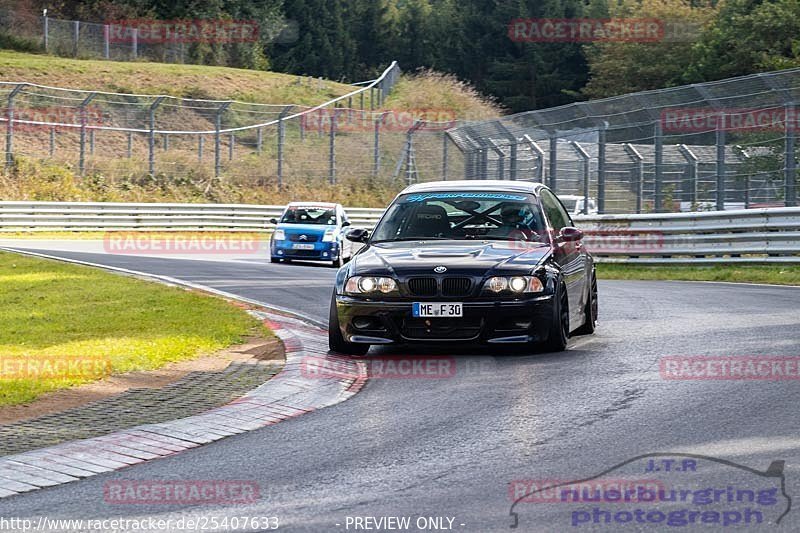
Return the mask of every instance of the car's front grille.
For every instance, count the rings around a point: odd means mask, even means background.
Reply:
[[[402,320],[401,328],[401,332],[404,337],[410,339],[430,339],[453,340],[468,340],[476,338],[480,333],[482,326],[482,319],[478,318],[438,318],[434,319],[416,318],[407,317]]]
[[[318,241],[318,235],[301,233],[297,233],[295,234],[289,234],[288,239],[292,242],[306,242],[310,243]]]
[[[418,278],[412,278],[408,280],[408,287],[411,294],[415,296],[436,296],[438,291],[437,288],[437,282],[436,278],[430,277],[422,277]]]
[[[468,296],[472,285],[472,281],[470,278],[462,277],[449,277],[442,280],[442,295],[450,297],[459,297]]]
[[[285,255],[292,257],[320,257],[320,251],[312,250],[299,250],[291,249],[285,251]]]

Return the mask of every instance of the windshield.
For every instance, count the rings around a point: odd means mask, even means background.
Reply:
[[[519,241],[541,241],[545,233],[538,201],[531,195],[519,193],[467,192],[446,192],[440,193],[408,194],[398,199],[390,208],[375,230],[371,242],[406,240],[430,240],[443,239],[458,240],[485,239]]]
[[[280,223],[285,224],[306,224],[335,225],[336,223],[335,208],[308,206],[289,206],[281,218]]]

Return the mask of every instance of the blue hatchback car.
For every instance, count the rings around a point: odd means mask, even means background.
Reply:
[[[351,225],[341,204],[317,202],[294,202],[288,204],[280,219],[271,219],[276,226],[270,242],[270,262],[298,260],[329,261],[333,267],[341,267],[354,253],[354,244],[344,238],[345,228]]]

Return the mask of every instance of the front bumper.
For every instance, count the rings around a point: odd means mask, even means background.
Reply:
[[[449,342],[508,343],[538,342],[546,340],[553,317],[553,295],[541,295],[519,300],[463,300],[463,318],[412,318],[412,301],[376,301],[336,295],[336,304],[342,334],[349,342],[375,344]]]
[[[339,258],[340,248],[338,242],[320,242],[308,243],[313,245],[313,249],[302,250],[293,248],[293,244],[298,244],[289,240],[277,241],[272,240],[270,243],[270,253],[272,258],[280,258],[304,260],[319,260],[330,261]]]

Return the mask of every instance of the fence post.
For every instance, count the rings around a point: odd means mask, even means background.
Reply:
[[[598,151],[597,174],[597,192],[598,198],[597,200],[598,214],[605,214],[605,192],[606,170],[606,130],[607,124],[605,121],[598,131]]]
[[[623,145],[626,152],[631,158],[635,166],[634,169],[634,176],[636,184],[636,199],[635,212],[638,214],[642,212],[643,200],[644,158],[633,145],[628,142]]]
[[[163,136],[163,149],[165,152],[169,150],[169,134],[166,134],[166,132]]]
[[[335,149],[335,144],[338,109],[334,108],[332,111],[330,127],[329,144],[329,184],[336,184],[336,172]]]
[[[79,106],[80,124],[79,155],[79,172],[80,176],[84,176],[85,172],[85,161],[86,141],[87,121],[86,108],[91,101],[96,95],[96,93],[91,93],[85,98]]]
[[[215,114],[215,147],[214,151],[215,155],[215,177],[219,177],[221,169],[221,123],[222,115],[226,109],[230,106],[232,102],[225,102],[220,105]]]
[[[49,134],[49,154],[51,158],[54,156],[56,143],[56,136],[55,127],[51,126]]]
[[[544,183],[544,152],[538,144],[526,133],[523,137],[524,140],[527,141],[531,149],[536,155],[538,160],[537,169],[537,177],[539,183]]]
[[[447,132],[443,132],[442,160],[442,180],[447,180],[448,172],[448,151],[449,137]]]
[[[377,177],[379,173],[380,169],[380,127],[386,113],[381,113],[376,116],[372,115],[374,121],[373,144],[373,169],[372,173],[373,177]]]
[[[551,136],[549,142],[549,187],[553,192],[557,192],[557,171],[558,165],[557,160],[558,154],[557,149],[558,137],[554,136]]]
[[[232,162],[234,155],[235,137],[235,133],[231,132],[229,136],[228,155],[228,160]]]
[[[406,184],[410,186],[412,182],[418,181],[417,174],[417,170],[413,142],[413,138],[416,131],[424,125],[424,121],[419,120],[415,120],[414,124],[409,129],[406,134],[406,151],[405,155],[406,173]]]
[[[277,172],[278,186],[282,188],[283,182],[283,164],[284,142],[285,132],[284,119],[295,106],[286,106],[281,112],[278,119],[277,152]],[[260,139],[261,128],[259,128],[259,137]]]
[[[94,155],[95,149],[95,133],[96,133],[94,129],[90,129],[92,130],[89,130],[89,155]]]
[[[106,24],[103,26],[104,48],[103,47],[104,53],[104,59],[110,59],[110,46],[109,42],[110,38],[110,26]]]
[[[73,21],[73,55],[76,59],[78,56],[78,52],[80,32],[80,21],[75,20],[77,21]]]
[[[49,19],[47,15],[47,9],[43,9],[43,33],[44,33],[43,37],[44,39],[43,43],[45,53],[49,52]]]
[[[690,202],[693,206],[698,200],[698,177],[699,179],[698,168],[699,159],[686,144],[682,144],[677,147],[687,162],[689,171],[689,177],[691,185],[690,192]]]
[[[752,174],[752,169],[744,175],[744,205],[745,209],[749,209],[752,201],[751,198],[750,186],[750,182]],[[750,157],[742,147],[737,145],[736,147],[741,157],[746,161],[750,159]]]
[[[8,94],[7,113],[6,152],[6,168],[10,168],[13,164],[13,125],[14,119],[13,98],[25,87],[24,83],[23,85],[18,85]]]
[[[466,180],[470,179],[474,172],[474,166],[475,150],[465,152],[464,157],[464,179]]]
[[[493,139],[488,139],[489,147],[498,155],[497,174],[496,179],[501,180],[505,180],[505,154],[503,150],[499,147]],[[485,170],[485,176],[488,176],[488,151],[487,149],[485,159],[487,167]]]
[[[721,112],[717,123],[716,134],[716,169],[717,179],[716,206],[717,210],[724,210],[724,206],[726,193],[726,160],[725,162],[726,135],[725,127],[726,117],[725,113]]]
[[[198,163],[202,163],[203,154],[204,142],[204,138],[202,134],[198,134]]]
[[[129,160],[132,156],[133,134],[133,132],[128,132],[127,139],[127,157]]]
[[[787,104],[785,107],[785,117],[784,121],[785,125],[785,206],[790,207],[797,205],[797,197],[796,184],[797,176],[795,154],[795,149],[796,133],[794,129],[800,122],[797,120],[795,104]]]
[[[582,160],[583,188],[583,193],[584,199],[582,211],[584,215],[588,214],[589,194],[590,189],[589,184],[590,162],[590,156],[580,144],[578,141],[571,141],[571,145]]]
[[[155,173],[155,113],[157,108],[165,97],[159,95],[149,109],[149,128],[148,151],[148,172],[152,177]]]
[[[256,131],[256,150],[259,155],[262,153],[263,145],[263,130],[260,126]]]
[[[132,59],[138,59],[138,39],[139,27],[134,27],[132,34]]]
[[[654,186],[654,212],[663,212],[663,200],[662,196],[663,176],[663,135],[661,122],[657,120],[654,124],[654,163],[655,167]]]

